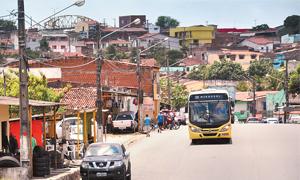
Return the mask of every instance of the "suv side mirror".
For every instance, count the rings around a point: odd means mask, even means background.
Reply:
[[[124,155],[127,159],[130,155],[130,154],[127,150],[124,154]]]

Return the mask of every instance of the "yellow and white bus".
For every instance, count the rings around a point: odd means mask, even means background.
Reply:
[[[207,139],[223,139],[230,143],[231,143],[231,133],[232,123],[231,119],[234,119],[232,115],[234,104],[226,90],[207,89],[190,93],[189,98],[188,106],[189,118],[189,123],[188,127],[189,131],[189,136],[194,144],[196,140]]]

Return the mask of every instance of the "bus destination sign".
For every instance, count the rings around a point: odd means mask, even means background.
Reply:
[[[191,95],[189,101],[200,101],[215,100],[228,100],[228,98],[227,94],[220,94],[215,93],[211,94],[199,94]]]

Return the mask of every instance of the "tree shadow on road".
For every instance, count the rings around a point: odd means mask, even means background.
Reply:
[[[198,140],[193,140],[191,143],[191,145],[232,145],[232,140],[230,139],[231,140],[225,139],[200,139]]]

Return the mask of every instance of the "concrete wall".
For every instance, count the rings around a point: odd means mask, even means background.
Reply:
[[[7,121],[9,118],[9,106],[7,105],[0,105],[0,122]]]
[[[26,180],[30,179],[28,177],[28,172],[27,168],[17,167],[19,168],[0,168],[0,179],[7,180],[17,180],[19,179]]]
[[[243,102],[239,101],[235,103],[234,111],[236,112],[247,111],[247,102]]]
[[[10,120],[9,119],[9,106],[7,105],[0,105],[0,153],[2,150],[2,122]],[[7,127],[7,137],[9,137],[9,124]]]

